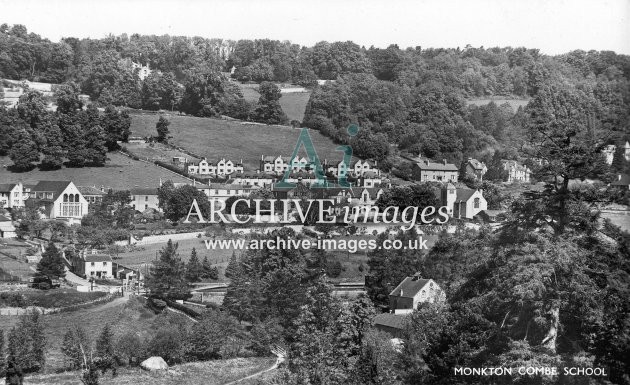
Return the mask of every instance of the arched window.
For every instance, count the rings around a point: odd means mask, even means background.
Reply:
[[[79,201],[79,194],[75,194],[75,200],[74,200],[77,204]]]
[[[479,198],[475,198],[474,201],[474,208],[479,208],[480,204],[480,200]]]
[[[63,198],[63,202],[68,202],[68,194],[64,194]]]

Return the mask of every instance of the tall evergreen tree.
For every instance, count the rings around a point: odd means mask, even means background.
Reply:
[[[65,264],[61,252],[57,248],[53,242],[50,242],[42,255],[42,257],[37,266],[37,274],[44,276],[47,276],[51,278],[59,278],[65,276]]]
[[[117,367],[116,352],[114,346],[114,337],[113,332],[109,323],[106,323],[96,341],[96,359],[95,359],[97,367],[103,371],[103,373],[108,370],[112,370],[114,375],[116,374],[116,365]]]
[[[151,297],[170,299],[187,299],[190,295],[190,288],[186,276],[186,268],[177,252],[178,244],[169,239],[167,243],[159,253],[159,259],[154,261],[149,274],[146,280],[146,286],[150,293]]]
[[[36,310],[30,314],[22,315],[17,325],[13,327],[9,333],[8,340],[8,361],[12,361],[18,363],[24,372],[35,372],[43,369],[45,362],[45,351],[46,339],[44,333],[44,325],[40,313]]]
[[[202,277],[203,273],[203,265],[199,261],[196,250],[194,247],[191,252],[191,256],[186,267],[186,278],[191,282],[197,282]],[[207,259],[203,260],[207,262]]]
[[[233,252],[230,259],[225,271],[225,277],[228,278],[233,278],[236,274],[236,273],[239,269],[239,262],[236,255],[235,251],[233,251]]]

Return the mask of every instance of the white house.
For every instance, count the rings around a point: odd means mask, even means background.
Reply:
[[[514,160],[501,160],[504,170],[508,171],[508,178],[507,182],[529,182],[530,180],[531,170],[527,167],[519,162]]]
[[[85,250],[78,254],[72,262],[76,274],[81,276],[99,278],[113,278],[113,263],[111,258],[109,255],[101,254],[94,252],[86,252]]]
[[[131,202],[132,207],[137,211],[143,212],[148,209],[153,209],[160,212],[162,211],[160,207],[159,208],[158,190],[157,188],[135,188],[130,190]]]
[[[196,164],[188,164],[187,169],[189,174],[210,175],[221,176],[230,175],[234,173],[243,173],[244,169],[243,167],[242,160],[238,163],[222,158],[215,164],[211,162],[208,162],[206,158],[204,158]]]
[[[487,209],[487,201],[483,196],[483,192],[484,191],[464,188],[457,188],[449,182],[446,187],[442,189],[442,204],[448,208],[448,212],[451,217],[471,219],[482,211]]]
[[[25,203],[24,203],[28,196],[24,194],[24,186],[20,181],[19,183],[5,184],[0,184],[0,208],[13,208],[24,207]]]
[[[26,202],[29,206],[38,208],[48,219],[59,219],[74,223],[80,222],[81,218],[88,213],[88,202],[83,196],[77,187],[70,181],[41,181],[31,189],[29,198]]]
[[[17,236],[16,233],[16,229],[12,223],[11,219],[6,217],[7,216],[0,215],[0,238],[14,238]]]
[[[260,165],[260,171],[264,173],[272,173],[279,174],[283,173],[287,170],[291,163],[287,161],[281,156],[274,157],[272,156],[261,156]]]
[[[229,198],[233,196],[248,196],[251,192],[253,190],[252,187],[236,184],[225,184],[214,183],[207,185],[199,185],[195,186],[198,190],[203,192],[210,200],[214,200],[225,201]]]
[[[486,164],[477,160],[472,158],[468,158],[465,165],[465,173],[471,176],[477,180],[481,181],[483,180],[483,176],[487,172],[487,168]]]
[[[350,175],[357,178],[362,177],[367,174],[372,175],[380,176],[380,171],[377,167],[377,163],[375,162],[371,163],[366,160],[362,160],[358,159],[354,164],[346,165],[344,160],[342,160],[336,164],[328,164],[326,160],[324,162],[324,171],[331,174],[336,177],[341,177],[345,176]]]
[[[422,279],[418,273],[413,276],[407,277],[389,294],[389,304],[390,312],[397,314],[407,314],[417,309],[420,303],[427,303],[443,302],[445,299],[445,294],[438,284],[431,279]]]

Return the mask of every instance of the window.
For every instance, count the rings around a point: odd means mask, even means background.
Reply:
[[[145,196],[145,202],[148,201],[148,196]]]
[[[474,201],[474,208],[479,208],[480,204],[480,200],[479,198],[475,198]]]
[[[103,263],[103,266],[107,266],[107,262],[105,260]]]
[[[95,266],[95,263],[93,262],[91,262],[91,266]]]

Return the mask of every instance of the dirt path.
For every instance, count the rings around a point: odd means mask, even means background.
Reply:
[[[270,367],[266,369],[264,369],[255,373],[239,379],[230,382],[223,385],[231,385],[236,384],[242,381],[254,378],[259,376],[270,371],[277,369],[282,362],[284,361],[284,357],[280,356],[278,356],[276,362]]]

